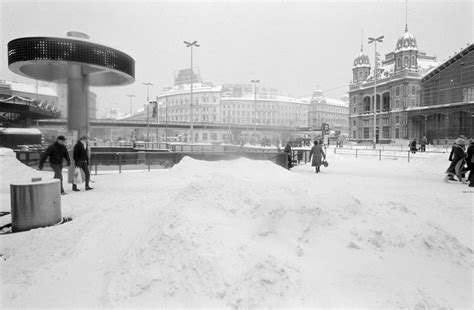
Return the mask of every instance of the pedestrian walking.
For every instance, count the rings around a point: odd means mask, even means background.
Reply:
[[[92,190],[93,188],[89,186],[90,178],[89,162],[88,145],[88,136],[82,136],[77,142],[74,147],[73,152],[73,158],[75,163],[75,167],[80,169],[84,172],[85,178],[85,190]],[[77,184],[73,183],[72,187],[73,191],[81,191],[77,188]]]
[[[292,158],[291,154],[292,152],[290,142],[288,141],[283,151],[283,152],[287,154],[288,168],[289,169],[293,167],[292,162]]]
[[[420,145],[420,150],[421,152],[425,152],[426,151],[427,139],[425,136],[421,139],[420,143],[421,147]]]
[[[461,138],[457,138],[455,143],[452,147],[449,159],[451,163],[446,172],[445,182],[448,182],[449,180],[456,181],[454,177],[455,175],[459,181],[465,183],[464,177],[465,171],[465,161],[466,157],[465,148],[465,140]]]
[[[63,166],[63,159],[67,160],[67,166],[70,166],[70,159],[67,148],[66,149],[65,142],[66,140],[64,136],[58,136],[55,142],[49,146],[40,158],[39,166],[39,170],[43,170],[44,162],[49,158],[50,165],[54,172],[54,179],[59,179],[61,187],[60,187],[62,196],[66,194],[63,185],[63,178],[62,174]]]
[[[474,187],[474,140],[472,140],[471,139],[470,144],[467,150],[467,155],[466,160],[469,172],[469,176],[468,179],[469,183],[469,187]]]
[[[417,150],[417,142],[416,137],[415,140],[414,138],[410,144],[409,143],[410,151],[414,154],[415,154]]]
[[[326,155],[323,149],[321,144],[316,139],[314,142],[314,146],[311,148],[309,156],[311,158],[312,156],[312,166],[315,167],[315,172],[318,173],[320,172],[320,167],[322,163],[322,158],[326,159]]]

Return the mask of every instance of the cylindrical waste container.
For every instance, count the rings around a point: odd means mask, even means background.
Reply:
[[[12,232],[24,231],[36,228],[55,225],[61,221],[61,207],[60,180],[55,179],[36,182],[20,183],[10,184],[11,204]]]

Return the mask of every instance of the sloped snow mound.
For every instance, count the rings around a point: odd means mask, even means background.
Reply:
[[[16,159],[16,155],[12,149],[6,148],[0,148],[0,192],[6,193],[10,191],[9,187],[11,183],[16,182],[20,182],[31,181],[31,178],[41,176],[40,172],[25,165]]]
[[[301,227],[305,227],[319,215],[323,213],[316,204],[312,204],[296,190],[291,188],[291,179],[298,180],[297,176],[272,163],[242,159],[232,161],[204,162],[186,158],[170,172],[175,177],[187,176],[191,179],[157,217],[156,222],[149,229],[143,242],[134,246],[120,268],[122,272],[111,281],[109,288],[110,302],[120,304],[130,298],[153,292],[154,302],[159,302],[162,297],[165,304],[167,299],[187,300],[190,295],[198,294],[206,297],[203,306],[215,303],[232,307],[273,306],[301,304],[300,267],[293,261],[299,254],[297,244]],[[197,305],[190,300],[190,305]]]

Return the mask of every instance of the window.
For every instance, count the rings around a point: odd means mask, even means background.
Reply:
[[[396,87],[396,89],[395,93],[397,97],[400,96],[400,87]]]
[[[408,67],[409,63],[409,58],[410,57],[406,56],[404,58],[404,67]]]
[[[416,61],[415,56],[411,56],[411,66],[416,68],[417,66],[416,65]]]
[[[399,124],[400,120],[400,118],[401,117],[397,116],[395,118],[395,123],[398,124]]]
[[[353,126],[356,126],[356,120],[353,120]]]
[[[415,106],[416,105],[416,101],[415,98],[412,98],[411,101],[411,106]]]
[[[369,130],[371,130],[367,127],[365,127],[364,130],[364,139],[369,139]]]
[[[400,138],[400,132],[399,128],[396,128],[395,131],[395,138],[398,139]]]
[[[356,138],[356,131],[354,129],[353,134],[353,138]]]
[[[397,60],[397,67],[399,70],[402,66],[402,62],[401,57],[398,57]]]
[[[382,138],[386,139],[390,138],[390,133],[389,128],[390,127],[386,126],[384,128],[383,126],[382,133]]]
[[[395,101],[395,106],[396,108],[400,108],[400,101],[401,100],[397,99]]]
[[[414,86],[412,86],[412,95],[416,95],[416,87]]]

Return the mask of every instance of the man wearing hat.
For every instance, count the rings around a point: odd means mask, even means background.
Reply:
[[[63,178],[62,174],[63,166],[63,159],[66,159],[67,163],[67,166],[70,166],[70,158],[67,149],[65,145],[65,140],[66,140],[64,136],[58,136],[56,142],[50,145],[42,155],[40,159],[39,166],[39,170],[42,170],[45,161],[49,156],[49,161],[52,168],[54,172],[54,178],[60,180],[61,188],[61,194],[64,195],[66,194],[63,187]]]
[[[89,158],[87,150],[88,136],[82,136],[77,142],[74,147],[73,152],[73,158],[75,162],[75,167],[82,169],[85,175],[85,190],[90,190],[94,189],[89,186],[90,179],[89,162]],[[77,184],[72,184],[73,191],[81,191],[77,188]]]
[[[466,156],[465,149],[465,145],[466,143],[464,139],[458,138],[453,146],[450,154],[449,159],[451,163],[446,172],[447,176],[445,178],[445,182],[451,181],[455,181],[454,176],[456,176],[461,182],[465,183],[464,175],[465,173],[465,160]]]

